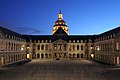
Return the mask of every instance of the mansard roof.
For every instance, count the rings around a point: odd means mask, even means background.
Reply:
[[[32,42],[40,40],[52,40],[52,35],[23,35],[24,39],[25,37],[27,42],[33,41]]]
[[[118,27],[113,29],[100,34],[99,37],[102,36],[104,36],[114,34],[118,33],[120,30],[120,26]]]
[[[68,38],[69,40],[73,40],[77,41],[78,40],[82,40],[88,42],[89,42],[90,39],[92,43],[93,41],[94,43],[94,39],[98,36],[96,35],[69,35]]]
[[[97,35],[73,35],[65,36],[61,36],[57,35],[59,36],[47,35],[23,35],[24,37],[24,39],[25,37],[27,42],[33,41],[32,42],[36,41],[37,42],[42,40],[46,41],[44,40],[51,40],[51,42],[53,42],[59,39],[60,39],[64,40],[68,42],[70,40],[75,40],[77,43],[77,40],[82,40],[88,42],[89,42],[90,39],[92,43],[93,41],[94,43],[94,40],[96,36]]]
[[[17,37],[22,38],[22,35],[13,31],[8,29],[1,26],[0,25],[0,29],[3,33],[6,38],[12,37],[13,36]],[[6,37],[6,35],[7,35],[7,36]]]

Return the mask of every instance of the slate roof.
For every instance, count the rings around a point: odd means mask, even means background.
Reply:
[[[120,31],[120,26],[118,27],[113,29],[100,34],[99,33],[99,37],[103,36],[110,35],[114,33],[116,34],[116,33]]]
[[[16,37],[23,38],[23,36],[22,35],[17,33],[13,31],[8,29],[1,26],[0,25],[0,29],[3,33],[6,38],[8,38],[10,36],[10,37],[15,36]],[[9,35],[9,36],[6,36],[6,34]]]
[[[58,29],[53,35],[68,35],[60,26]]]

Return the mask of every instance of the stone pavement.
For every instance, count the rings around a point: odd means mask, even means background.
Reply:
[[[115,67],[113,66],[100,64],[92,61],[84,60],[41,60],[34,60],[30,62],[22,65],[23,64],[18,65],[14,65],[5,67],[2,67],[0,70],[0,80],[120,80],[120,69],[119,67]]]

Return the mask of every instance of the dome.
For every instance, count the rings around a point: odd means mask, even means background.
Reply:
[[[60,12],[58,15],[58,19],[55,23],[53,27],[52,34],[53,34],[61,27],[68,35],[68,28],[66,23],[63,19],[61,11]]]

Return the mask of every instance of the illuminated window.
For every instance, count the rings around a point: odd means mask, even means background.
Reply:
[[[83,40],[81,40],[81,43],[83,43]]]
[[[73,43],[75,43],[75,40],[73,40]]]
[[[57,44],[54,44],[54,50],[57,50]]]
[[[69,40],[69,43],[71,43],[71,40]]]
[[[116,42],[116,50],[119,50],[119,42]]]

